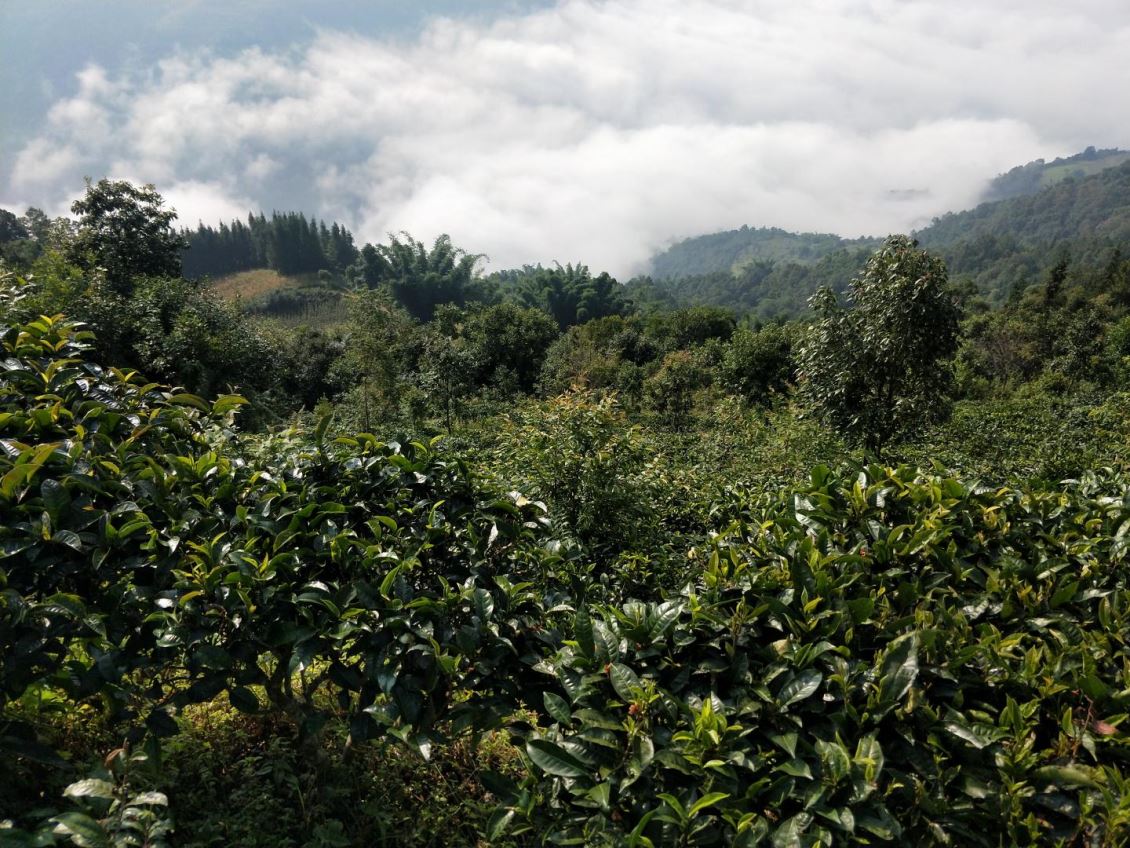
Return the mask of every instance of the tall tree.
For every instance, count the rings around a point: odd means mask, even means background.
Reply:
[[[477,264],[482,257],[455,247],[447,234],[437,237],[430,251],[424,244],[405,233],[402,239],[392,235],[389,244],[375,248],[383,261],[378,274],[379,281],[387,284],[394,299],[416,319],[425,322],[430,321],[439,305],[451,303],[461,306],[466,302]]]
[[[800,347],[798,358],[800,383],[818,411],[846,437],[862,442],[869,451],[878,456],[890,442],[948,414],[952,388],[951,361],[957,349],[960,311],[946,290],[947,272],[944,261],[918,248],[916,242],[905,236],[890,236],[872,256],[861,275],[852,281],[849,290],[851,308],[843,308],[830,288],[821,289],[810,302],[821,318],[809,328]]]
[[[174,230],[175,210],[164,208],[164,200],[152,185],[136,186],[126,181],[103,179],[94,185],[88,180],[85,196],[73,203],[72,210],[79,217],[76,236],[69,247],[70,256],[77,265],[86,269],[102,268],[111,289],[122,294],[130,294],[136,279],[144,277],[179,277],[181,272],[181,254],[186,245],[185,239]]]
[[[623,315],[632,312],[631,304],[624,295],[623,287],[606,272],[594,277],[587,266],[570,264],[549,269],[541,267],[526,267],[506,281],[511,287],[511,297],[523,305],[541,309],[553,317],[561,330],[595,319],[613,315]]]

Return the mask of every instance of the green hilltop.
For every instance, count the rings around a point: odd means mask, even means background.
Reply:
[[[991,193],[1013,192],[1012,196],[985,202],[970,210],[947,213],[912,235],[924,246],[944,257],[954,278],[971,291],[997,304],[1043,278],[1052,267],[1067,261],[1074,275],[1084,280],[1101,274],[1116,250],[1130,254],[1130,153],[1114,150],[1097,152],[1090,148],[1085,153],[1048,163],[1039,162],[1016,168],[994,181]],[[805,313],[808,297],[823,284],[842,292],[876,243],[873,239],[846,240],[832,234],[795,234],[776,229],[742,229],[696,237],[675,244],[652,260],[651,277],[632,282],[635,299],[667,306],[713,305],[753,313],[764,319],[793,317]],[[1019,173],[1034,190],[1021,193]]]
[[[1067,157],[1057,158],[1050,163],[1041,158],[1016,167],[994,179],[983,195],[984,201],[993,201],[1034,194],[1043,189],[1070,178],[1079,179],[1122,164],[1130,160],[1130,151],[1115,148],[1098,150],[1092,146],[1080,153]]]
[[[744,268],[758,261],[813,263],[834,252],[850,247],[872,247],[879,242],[874,239],[849,240],[833,234],[823,233],[794,233],[778,228],[743,226],[737,229],[682,239],[651,259],[650,272],[653,277],[661,279],[687,275],[727,271],[737,274]]]

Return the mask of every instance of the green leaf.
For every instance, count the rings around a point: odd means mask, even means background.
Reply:
[[[1069,581],[1055,592],[1050,601],[1050,607],[1055,609],[1074,599],[1078,593],[1079,587],[1078,581]]]
[[[994,735],[982,728],[978,729],[964,725],[954,720],[946,722],[944,726],[947,732],[971,745],[976,749],[981,750],[994,741]]]
[[[393,586],[403,567],[403,564],[398,564],[391,569],[383,579],[380,585],[380,594],[387,598],[391,596]]]
[[[810,767],[806,761],[796,758],[780,763],[775,770],[793,777],[812,779],[813,775]]]
[[[196,395],[188,393],[179,393],[172,395],[169,399],[170,402],[178,405],[193,407],[205,412],[209,412],[210,408],[203,399]]]
[[[1099,788],[1100,784],[1095,778],[1090,771],[1083,767],[1074,765],[1056,766],[1052,765],[1039,768],[1035,770],[1035,776],[1040,780],[1054,785],[1058,787],[1076,787]]]
[[[893,704],[904,696],[913,684],[918,674],[918,659],[919,635],[914,632],[899,637],[892,641],[885,651],[880,673],[879,690],[880,703]]]
[[[605,782],[598,784],[587,791],[585,795],[594,801],[601,810],[609,810],[609,802],[611,794],[611,788],[609,783]]]
[[[667,793],[658,793],[656,797],[663,801],[668,808],[675,812],[680,822],[686,822],[688,818],[687,812],[683,804],[674,795]]]
[[[876,781],[884,766],[884,756],[881,746],[873,732],[859,739],[853,761],[863,769],[865,778],[872,782]]]
[[[729,793],[713,792],[702,797],[691,806],[687,812],[687,817],[692,819],[701,811],[715,805],[726,798],[730,797]]]
[[[69,530],[60,530],[53,535],[51,541],[69,547],[78,552],[83,552],[83,547],[82,542],[78,534]]]
[[[504,808],[499,808],[494,811],[488,820],[486,827],[486,833],[488,840],[495,841],[501,838],[506,832],[516,813],[512,810]]]
[[[812,822],[812,815],[807,813],[800,813],[787,820],[779,826],[773,836],[771,844],[776,848],[803,848],[806,843],[804,839],[805,832]]]
[[[168,737],[176,735],[179,731],[179,726],[175,720],[169,713],[162,709],[155,709],[149,713],[146,719],[146,724],[151,731],[160,737]]]
[[[108,800],[112,800],[114,796],[114,785],[111,781],[93,778],[89,778],[70,784],[64,791],[64,796],[72,798],[90,797]]]
[[[815,747],[821,760],[822,770],[824,775],[830,783],[834,784],[845,778],[850,772],[851,766],[851,758],[844,746],[837,741],[816,740]]]
[[[220,416],[249,403],[247,399],[241,396],[235,395],[223,395],[216,399],[212,406],[212,411],[213,415]]]
[[[767,731],[766,736],[775,744],[792,757],[796,756],[796,748],[799,736],[797,732],[785,732]]]
[[[40,493],[46,507],[53,514],[59,514],[70,502],[70,496],[62,485],[56,479],[48,478],[41,483]]]
[[[870,618],[874,610],[875,602],[873,598],[869,597],[865,597],[847,601],[845,605],[851,616],[853,621],[857,624],[864,622]]]
[[[586,609],[582,607],[577,613],[574,623],[575,637],[582,654],[587,659],[593,659],[595,655],[595,641],[592,622]]]
[[[782,706],[787,706],[805,699],[814,694],[819,687],[823,679],[822,674],[814,669],[806,669],[783,686],[778,695],[778,700]]]
[[[543,701],[547,712],[558,723],[564,725],[570,724],[572,720],[572,715],[568,702],[556,694],[546,691],[543,695]]]
[[[480,587],[476,587],[473,591],[472,596],[475,612],[481,622],[487,622],[493,613],[494,609],[494,602],[493,598],[488,591]]]
[[[320,448],[322,447],[325,434],[332,420],[332,414],[328,414],[321,417],[317,424],[313,435],[314,443]]]
[[[622,700],[629,702],[633,700],[641,686],[640,678],[628,667],[620,663],[613,663],[610,668],[609,675],[613,688]]]
[[[874,810],[874,814],[864,814],[858,816],[856,822],[858,827],[871,833],[883,840],[889,842],[896,840],[902,833],[900,825],[885,808],[881,806]]]
[[[111,844],[110,838],[99,823],[87,815],[76,812],[65,812],[53,817],[49,821],[57,835],[69,837],[73,843],[81,848],[108,848]]]
[[[29,463],[15,466],[0,479],[0,493],[9,498],[14,497],[18,489],[33,477],[38,467]]]
[[[658,811],[653,809],[648,812],[643,816],[629,835],[627,842],[627,848],[636,848],[637,845],[643,848],[654,848],[653,842],[642,833]]]
[[[242,686],[238,686],[230,689],[228,693],[229,701],[234,708],[242,712],[249,713],[257,713],[260,709],[260,702],[253,692],[249,688]]]
[[[527,744],[527,752],[535,765],[548,774],[569,778],[584,778],[589,776],[589,769],[577,758],[559,746],[545,739],[532,739]]]
[[[682,611],[682,604],[675,601],[669,601],[659,605],[656,609],[655,616],[649,625],[649,639],[654,642],[661,638],[678,619]]]
[[[633,740],[631,744],[631,754],[628,765],[629,775],[634,778],[642,774],[655,759],[655,752],[654,743],[649,736],[641,732]]]

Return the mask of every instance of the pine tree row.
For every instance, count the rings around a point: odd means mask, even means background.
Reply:
[[[256,268],[270,268],[287,275],[316,272],[324,269],[341,273],[357,259],[358,253],[350,232],[335,222],[330,228],[325,223],[306,218],[302,213],[273,213],[269,219],[263,214],[249,214],[246,223],[235,219],[229,224],[223,223],[217,228],[200,224],[195,231],[185,231],[188,245],[183,257],[183,273],[187,278],[215,277]]]

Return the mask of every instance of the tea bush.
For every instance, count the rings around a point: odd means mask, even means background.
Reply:
[[[171,840],[179,809],[218,803],[184,786],[210,767],[207,750],[185,760],[194,710],[219,709],[275,731],[256,755],[281,792],[307,811],[282,816],[255,804],[247,816],[278,825],[272,844],[354,844],[380,838],[393,815],[340,816],[346,767],[362,761],[373,775],[396,760],[371,754],[394,741],[423,759],[501,727],[515,748],[473,776],[483,790],[467,797],[468,815],[484,815],[459,838],[584,845],[1124,845],[1130,820],[1124,731],[1130,700],[1127,577],[1130,477],[1110,468],[1054,486],[987,486],[935,471],[846,464],[792,483],[707,479],[706,466],[665,477],[654,445],[644,449],[608,399],[567,395],[522,426],[532,482],[543,475],[547,506],[484,481],[435,441],[382,441],[370,433],[329,439],[327,418],[309,436],[285,435],[246,447],[230,425],[239,397],[208,402],[88,361],[83,330],[59,318],[42,318],[6,331],[0,379],[0,745],[10,789],[0,793],[0,845],[159,845]],[[83,780],[61,755],[77,751],[55,732],[59,716],[82,716],[117,748]],[[253,830],[204,817],[182,827],[186,837],[256,840]],[[661,507],[663,525],[635,518],[649,492],[688,492],[688,508]],[[696,522],[703,534],[672,573],[669,550],[692,538]],[[632,600],[657,572],[682,579]],[[1119,402],[1114,398],[1094,414],[1117,429]],[[687,535],[660,539],[678,516]],[[734,432],[735,445],[766,431]],[[562,526],[583,545],[562,544]]]
[[[1126,565],[1130,504],[1128,480],[1112,474],[1092,475],[1062,491],[1036,494],[972,488],[946,476],[870,467],[837,473],[818,467],[809,483],[793,492],[759,497],[714,542],[700,580],[664,603],[579,611],[561,649],[541,667],[548,680],[542,700],[551,725],[525,734],[526,752],[536,776],[509,811],[558,843],[596,845],[1054,844],[1117,845],[1126,837],[1130,805],[1123,770],[1130,677],[1124,658],[1128,608]]]

